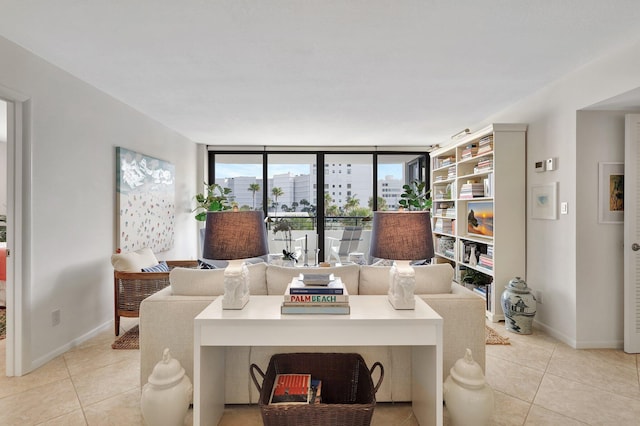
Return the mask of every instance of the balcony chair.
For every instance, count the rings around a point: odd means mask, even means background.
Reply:
[[[336,259],[336,262],[341,263],[343,259],[348,257],[349,253],[356,252],[361,240],[362,228],[361,226],[345,226],[343,232],[342,238],[327,237],[330,243],[329,248],[330,256]]]

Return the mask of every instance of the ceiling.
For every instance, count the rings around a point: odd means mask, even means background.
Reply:
[[[0,0],[0,35],[12,41],[198,143],[225,145],[361,145],[374,146],[435,144],[509,106],[569,72],[615,49],[640,38],[640,3],[636,0],[353,0],[109,0]]]

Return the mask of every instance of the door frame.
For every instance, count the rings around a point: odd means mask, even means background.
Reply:
[[[25,358],[28,352],[27,343],[29,341],[28,324],[26,320],[29,316],[30,308],[25,290],[27,286],[24,280],[27,271],[24,267],[28,253],[27,221],[31,218],[28,212],[30,199],[24,194],[30,194],[30,165],[31,148],[28,135],[29,127],[30,98],[16,91],[0,85],[0,98],[7,103],[7,245],[8,253],[6,265],[7,275],[6,304],[7,319],[6,330],[6,376],[21,376],[28,372],[29,361]]]

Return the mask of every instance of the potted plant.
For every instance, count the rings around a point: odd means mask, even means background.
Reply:
[[[292,225],[290,221],[284,218],[281,218],[276,221],[272,229],[275,235],[279,232],[283,232],[283,239],[285,242],[285,249],[282,250],[283,256],[283,263],[292,265],[297,262],[297,257],[295,253],[291,250],[292,238]]]
[[[229,202],[228,195],[233,191],[229,188],[223,187],[217,183],[209,184],[205,183],[205,192],[197,194],[195,197],[197,203],[197,207],[192,211],[197,213],[195,216],[196,220],[201,221],[206,221],[207,213],[209,211],[220,211],[232,209],[231,203]]]
[[[426,183],[414,179],[411,183],[403,185],[404,192],[401,195],[401,199],[399,203],[401,207],[410,210],[427,210],[432,208],[432,201],[429,196],[430,190],[426,188]]]

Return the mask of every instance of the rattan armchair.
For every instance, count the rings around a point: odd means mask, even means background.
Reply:
[[[118,337],[120,326],[120,317],[126,317],[135,318],[139,317],[139,308],[142,300],[169,285],[169,272],[126,272],[114,270],[115,334]],[[194,268],[198,266],[197,260],[178,260],[174,261],[166,261],[170,269],[176,267],[190,267]]]

